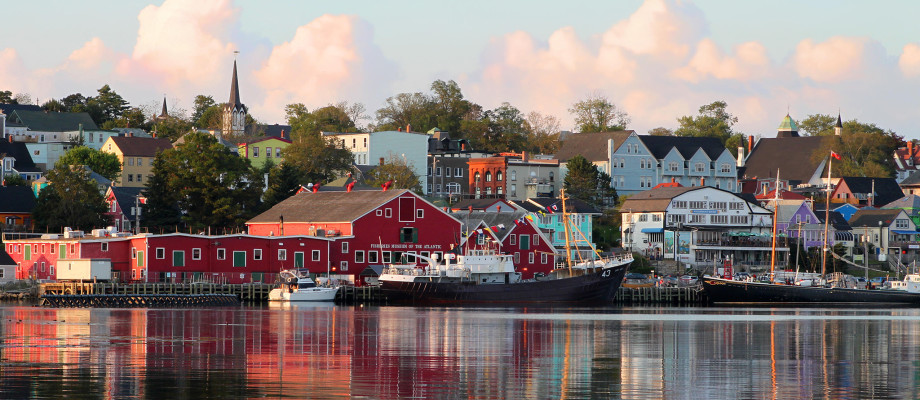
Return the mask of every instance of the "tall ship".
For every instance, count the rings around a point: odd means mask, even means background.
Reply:
[[[829,159],[826,195],[828,204],[825,210],[825,231],[821,257],[822,270],[820,274],[814,273],[810,274],[788,273],[778,274],[774,272],[776,257],[775,247],[777,234],[775,213],[773,220],[773,251],[768,280],[763,282],[705,276],[701,278],[701,284],[710,301],[717,304],[849,304],[876,303],[910,305],[920,305],[920,275],[915,274],[907,275],[903,282],[893,282],[892,289],[862,289],[839,273],[828,276],[825,269],[828,252],[827,236],[829,220],[831,187],[831,164],[833,159],[839,157],[832,151]],[[830,253],[832,257],[848,262],[835,254]],[[777,171],[777,187],[779,187],[779,171]],[[798,279],[804,275],[806,279]]]
[[[537,274],[531,279],[524,279],[514,264],[512,255],[502,254],[496,246],[486,246],[486,248],[449,253],[441,260],[414,254],[410,254],[426,264],[420,267],[415,263],[390,264],[379,277],[381,292],[389,301],[436,304],[602,304],[612,299],[616,291],[622,283],[628,267],[633,260],[631,253],[604,257],[595,251],[596,258],[575,263],[570,256],[567,267],[557,268],[544,275]],[[563,190],[563,220],[569,222],[565,210],[565,196]],[[565,248],[570,249],[568,240]],[[569,227],[565,224],[567,236]]]

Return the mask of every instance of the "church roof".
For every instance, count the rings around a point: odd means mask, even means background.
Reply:
[[[783,120],[778,128],[779,131],[798,131],[797,126],[794,120],[793,120],[788,113]]]
[[[228,104],[233,108],[243,106],[240,99],[239,90],[237,69],[237,65],[235,59],[234,61],[232,77],[230,92],[230,96]]]

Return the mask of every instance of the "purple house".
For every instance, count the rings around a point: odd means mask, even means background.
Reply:
[[[796,241],[801,241],[805,248],[820,247],[824,245],[824,231],[825,227],[820,218],[812,211],[807,201],[800,201],[796,202],[788,201],[779,203],[777,214],[777,231]],[[834,246],[835,230],[831,225],[828,229],[828,246]]]

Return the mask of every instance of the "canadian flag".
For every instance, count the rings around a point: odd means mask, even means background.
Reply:
[[[831,157],[833,157],[835,159],[840,160],[841,158],[839,154],[833,151],[831,151]]]
[[[393,182],[394,181],[391,180],[387,181],[381,185],[383,191],[387,191],[393,183]]]
[[[354,186],[356,182],[357,181],[352,181],[346,185],[346,190],[347,192],[351,192],[352,191]]]

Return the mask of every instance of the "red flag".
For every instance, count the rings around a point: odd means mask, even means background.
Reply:
[[[548,212],[549,211],[552,215],[553,211],[553,208],[551,206],[547,206],[546,208]]]
[[[313,193],[317,193],[321,185],[320,183],[315,183],[312,187],[312,189]]]
[[[833,157],[835,159],[840,160],[841,158],[839,154],[833,151],[831,151],[831,157]]]
[[[352,181],[346,185],[346,190],[347,192],[351,192],[356,182],[357,181]]]
[[[390,180],[381,185],[383,191],[387,191],[389,189],[393,182],[394,181]]]

